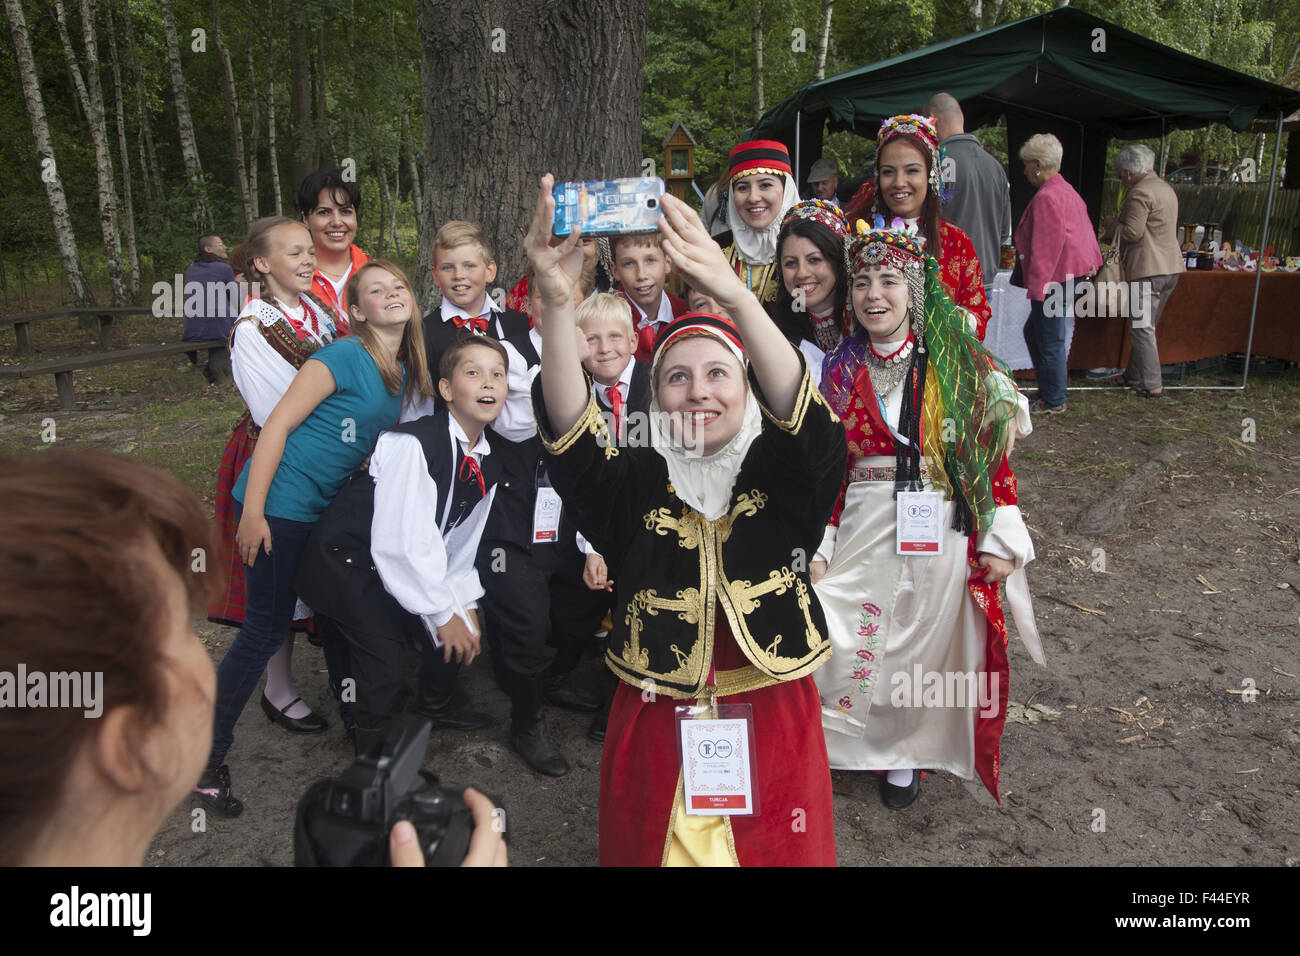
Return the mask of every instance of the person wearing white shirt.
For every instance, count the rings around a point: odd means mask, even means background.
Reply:
[[[409,709],[430,717],[436,727],[474,730],[487,724],[486,716],[473,711],[455,686],[459,666],[471,664],[482,650],[477,605],[484,592],[474,561],[495,495],[500,469],[489,424],[499,415],[506,393],[506,356],[501,344],[488,338],[455,343],[444,355],[439,385],[448,409],[381,433],[371,456],[367,475],[357,475],[321,518],[303,560],[299,582],[319,615],[328,616],[348,643],[356,685],[357,753],[365,753],[381,742],[399,710],[406,645],[410,642],[424,650],[420,696]]]

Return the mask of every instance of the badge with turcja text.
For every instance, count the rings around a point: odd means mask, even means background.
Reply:
[[[562,506],[559,494],[553,487],[538,487],[534,511],[532,543],[554,543],[558,538],[558,531]]]
[[[896,553],[900,555],[942,555],[942,536],[944,511],[942,495],[936,492],[909,492],[899,491],[896,500],[897,516]]]
[[[711,710],[706,706],[677,708],[686,814],[711,816],[753,815],[758,813],[757,789],[754,768],[752,705],[747,704],[719,704]]]

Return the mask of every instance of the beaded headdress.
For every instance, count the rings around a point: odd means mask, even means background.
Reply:
[[[805,219],[817,222],[826,227],[842,241],[847,242],[849,234],[848,223],[842,211],[832,203],[822,200],[814,199],[799,202],[784,215],[781,225],[783,229],[795,219]]]
[[[925,239],[918,234],[915,226],[908,226],[901,218],[895,218],[887,229],[883,217],[877,214],[873,227],[868,227],[866,221],[858,220],[856,224],[856,234],[849,244],[850,278],[861,270],[874,266],[886,266],[897,269],[903,273],[909,289],[909,311],[910,324],[918,343],[923,343],[925,282]]]
[[[781,222],[782,233],[793,222],[800,219],[818,223],[830,231],[835,237],[843,251],[843,264],[846,274],[850,272],[849,241],[849,228],[848,223],[841,209],[830,202],[814,199],[799,202],[786,213]]]
[[[916,114],[900,114],[883,120],[877,138],[876,146],[878,159],[882,147],[893,138],[902,135],[911,137],[928,152],[930,161],[929,178],[929,186],[936,196],[944,199],[951,198],[943,195],[942,168],[946,155],[946,150],[940,146],[937,134],[932,120],[928,117]]]

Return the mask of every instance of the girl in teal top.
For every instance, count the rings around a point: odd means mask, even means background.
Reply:
[[[236,544],[246,566],[247,600],[245,622],[219,667],[213,744],[206,772],[195,789],[202,803],[220,814],[237,815],[243,806],[231,793],[229,771],[223,761],[233,739],[234,725],[291,622],[295,603],[294,583],[301,554],[314,523],[347,478],[369,455],[380,431],[397,423],[402,405],[432,398],[422,330],[409,282],[399,266],[374,259],[352,276],[346,289],[353,335],[321,349],[306,361],[264,425],[256,447],[232,491],[240,512]],[[330,674],[336,687],[345,675]]]

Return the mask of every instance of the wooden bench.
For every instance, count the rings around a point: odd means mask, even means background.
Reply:
[[[32,323],[72,316],[78,317],[93,316],[97,319],[99,327],[99,346],[106,346],[110,344],[114,319],[120,316],[153,314],[150,306],[127,306],[123,307],[75,307],[9,316],[0,316],[0,325],[13,325],[17,340],[17,354],[21,356],[34,354],[31,339],[30,327]]]
[[[224,340],[183,341],[159,345],[151,345],[64,358],[17,366],[0,366],[0,380],[32,378],[44,374],[51,374],[55,376],[60,408],[66,411],[76,410],[72,374],[75,370],[166,356],[189,352],[207,351],[209,364],[216,374],[228,374],[228,363],[226,359],[226,344]]]

